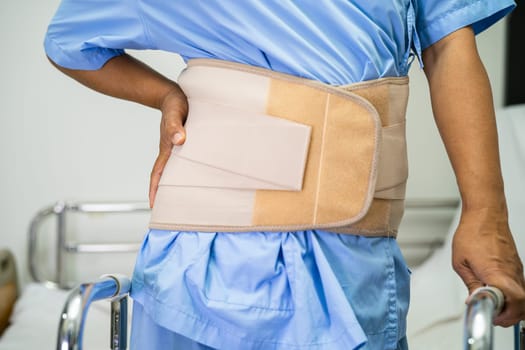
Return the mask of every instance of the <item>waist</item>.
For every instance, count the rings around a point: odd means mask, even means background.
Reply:
[[[175,147],[163,173],[153,210],[150,224],[151,228],[213,232],[228,231],[292,231],[310,229],[321,229],[338,232],[371,235],[395,235],[402,215],[407,171],[407,163],[404,121],[408,94],[408,78],[386,78],[338,87],[246,65],[210,60],[192,60],[178,80],[189,99],[189,115],[186,123],[187,139],[184,145]]]

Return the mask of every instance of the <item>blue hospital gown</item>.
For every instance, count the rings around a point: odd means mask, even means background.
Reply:
[[[138,256],[132,286],[132,295],[135,301],[132,349],[224,349],[228,350],[269,349],[406,349],[405,318],[408,309],[409,275],[395,239],[387,237],[371,238],[318,231],[268,233],[206,233],[151,230],[146,236]],[[258,66],[335,85],[347,84],[384,77],[405,76],[415,55],[421,60],[421,51],[455,30],[470,25],[478,34],[511,11],[515,4],[512,0],[411,0],[376,1],[366,0],[266,1],[88,0],[63,0],[48,29],[45,39],[46,54],[56,63],[67,68],[92,70],[100,68],[110,58],[123,54],[125,49],[155,49],[178,53],[186,60],[193,58],[213,58]]]

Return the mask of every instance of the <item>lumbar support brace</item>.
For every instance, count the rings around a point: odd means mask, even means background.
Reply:
[[[336,232],[374,236],[395,236],[402,216],[407,172],[405,129],[405,115],[408,96],[408,78],[388,78],[338,87],[254,67],[220,61],[199,59],[191,61],[178,80],[189,99],[189,112],[186,124],[187,140],[183,146],[175,146],[162,176],[152,214],[150,228],[212,232],[287,231],[318,229]]]

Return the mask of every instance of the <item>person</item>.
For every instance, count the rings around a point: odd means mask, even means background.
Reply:
[[[96,91],[161,110],[159,153],[151,173],[149,199],[155,213],[164,180],[183,169],[170,166],[171,158],[194,140],[189,126],[198,116],[200,95],[186,97],[194,79],[182,87],[126,53],[124,49],[155,49],[178,53],[189,65],[197,59],[210,59],[230,63],[234,74],[246,71],[280,81],[298,81],[298,85],[281,91],[271,98],[278,103],[303,86],[347,96],[337,87],[347,87],[358,94],[363,83],[406,76],[414,56],[418,59],[428,79],[435,119],[454,169],[462,201],[462,216],[453,241],[453,266],[470,291],[486,284],[500,288],[506,297],[504,309],[493,323],[507,327],[525,317],[525,284],[522,265],[509,228],[498,153],[495,119],[489,82],[477,52],[475,35],[505,16],[516,6],[513,0],[397,0],[378,4],[372,1],[245,1],[167,2],[109,0],[102,2],[62,0],[44,38],[47,56],[59,70]],[[406,318],[409,295],[409,272],[391,231],[362,234],[360,230],[339,233],[335,230],[304,227],[300,229],[217,231],[163,228],[154,227],[148,232],[138,255],[132,285],[133,306],[132,349],[407,349]],[[228,79],[203,84],[219,89],[245,90],[242,83]],[[196,196],[170,198],[178,213],[184,210]],[[357,134],[342,134],[336,140],[352,143]],[[202,207],[221,205],[221,200],[199,201]],[[298,103],[282,103],[291,107],[312,102],[305,97]],[[232,124],[220,125],[222,132],[234,131]],[[210,141],[206,149],[210,152],[220,143]],[[273,135],[264,135],[267,145],[274,143]],[[219,101],[215,106],[218,115],[222,107]],[[278,200],[270,203],[282,207]],[[370,106],[365,100],[359,106]]]

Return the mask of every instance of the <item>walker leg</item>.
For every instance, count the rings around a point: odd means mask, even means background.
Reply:
[[[128,299],[127,295],[125,295],[115,299],[111,301],[111,340],[110,348],[113,350],[127,350],[127,333]]]
[[[515,350],[525,350],[525,321],[522,321],[515,325]]]

